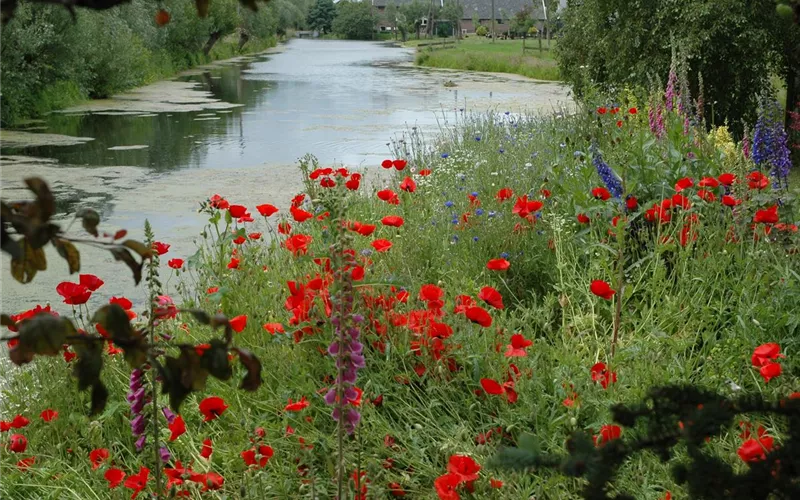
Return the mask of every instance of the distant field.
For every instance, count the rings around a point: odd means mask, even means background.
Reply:
[[[524,43],[528,47],[532,47],[536,50],[526,50],[523,55],[523,43],[522,39],[512,40],[492,40],[481,37],[472,36],[461,40],[447,39],[432,39],[410,40],[404,45],[418,48],[416,63],[421,66],[478,71],[509,73],[545,80],[559,80],[559,73],[553,52],[556,42],[550,41],[550,50],[547,50],[547,42],[543,40],[543,51],[538,51],[538,41],[529,39]],[[450,44],[447,48],[440,48],[443,42]]]

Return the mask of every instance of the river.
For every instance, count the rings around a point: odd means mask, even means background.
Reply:
[[[539,83],[519,77],[414,68],[412,51],[382,43],[304,40],[293,40],[276,52],[213,64],[109,100],[92,101],[29,124],[21,131],[2,131],[0,157],[3,199],[27,197],[22,180],[33,174],[47,179],[58,199],[59,222],[84,205],[98,210],[102,217],[101,230],[128,229],[130,236],[141,239],[144,219],[150,219],[158,239],[172,245],[166,258],[186,258],[193,254],[206,218],[197,213],[198,203],[215,193],[251,208],[265,202],[288,208],[290,198],[302,189],[296,160],[307,152],[316,155],[323,164],[339,163],[376,173],[382,160],[390,156],[390,143],[414,132],[433,138],[441,126],[451,126],[471,112],[541,112],[567,100],[567,88],[555,83]],[[54,288],[60,281],[77,281],[54,251],[48,250],[49,268],[27,285],[20,285],[9,276],[9,258],[3,254],[2,312],[12,313],[48,302],[67,312]],[[92,310],[114,295],[132,298],[140,310],[145,293],[143,287],[134,288],[128,271],[104,252],[85,249],[82,272],[96,274],[107,283],[92,300]]]

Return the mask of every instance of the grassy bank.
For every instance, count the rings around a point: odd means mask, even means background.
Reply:
[[[175,301],[213,313],[247,317],[234,342],[256,353],[264,363],[264,384],[255,394],[235,390],[243,372],[237,367],[231,382],[213,380],[181,406],[186,431],[173,441],[160,415],[158,438],[171,454],[166,464],[174,474],[179,461],[196,472],[220,474],[224,482],[201,494],[202,485],[190,480],[176,486],[202,498],[332,498],[337,445],[335,423],[323,398],[336,372],[327,350],[335,334],[328,306],[339,307],[347,280],[354,279],[354,312],[359,315],[365,365],[358,373],[360,422],[354,435],[344,439],[346,471],[363,471],[370,498],[436,498],[435,480],[445,474],[452,455],[469,455],[481,466],[471,496],[459,487],[465,498],[577,498],[583,481],[541,469],[532,474],[489,467],[500,445],[513,445],[532,432],[544,452],[559,453],[574,430],[600,437],[615,403],[638,403],[653,385],[685,382],[727,395],[758,392],[774,400],[798,388],[797,328],[800,323],[800,240],[790,224],[798,222],[798,209],[784,193],[777,224],[752,223],[756,212],[778,204],[768,182],[751,187],[746,176],[755,167],[723,131],[684,130],[684,118],[669,112],[664,133],[657,139],[647,124],[647,112],[615,97],[570,116],[529,117],[479,116],[434,138],[408,137],[395,154],[409,163],[371,189],[369,172],[357,190],[343,189],[341,176],[303,170],[308,183],[304,198],[266,218],[250,206],[255,222],[235,222],[230,211],[205,206],[210,220],[196,255],[162,255],[162,279],[181,283]],[[130,498],[122,484],[111,490],[103,474],[113,466],[129,474],[154,465],[152,448],[137,454],[126,398],[130,370],[118,354],[105,356],[103,378],[112,393],[107,409],[95,419],[85,418],[88,397],[69,380],[73,361],[40,357],[27,370],[15,370],[3,394],[2,420],[21,414],[32,422],[0,436],[8,444],[11,432],[27,436],[27,450],[0,456],[2,498]],[[669,473],[688,453],[679,447],[668,462],[640,453],[621,470],[614,489],[642,499],[688,498],[688,492]],[[702,446],[707,452],[724,458],[739,473],[749,469],[737,454],[745,439],[735,421]],[[188,317],[165,320],[156,330],[176,342],[206,342],[211,331]],[[767,381],[751,357],[756,346],[777,342],[785,353],[783,374]],[[788,427],[782,420],[756,416],[744,418],[780,443]],[[609,177],[605,164],[626,181],[619,199],[592,195]],[[228,408],[217,418],[204,421],[198,405],[207,396],[222,396]],[[87,308],[53,305],[91,333]],[[247,464],[242,454],[258,445],[271,447],[263,466]],[[97,448],[110,454],[93,469],[88,455]],[[623,428],[621,440],[643,434],[643,428]],[[593,291],[593,280],[605,281],[614,293]],[[346,270],[336,265],[351,249],[354,261]],[[171,258],[186,259],[179,272],[165,265]],[[46,423],[38,415],[49,408],[60,415]],[[508,263],[506,271],[486,267],[496,258]],[[147,304],[134,304],[142,326]],[[291,225],[291,237],[277,232],[280,223]],[[235,205],[237,193],[219,193]],[[32,457],[33,465],[21,468],[18,461]],[[152,475],[144,491],[154,491]],[[322,188],[331,179],[338,188]],[[168,244],[170,234],[156,234]]]
[[[524,45],[529,48],[523,52],[523,40],[497,40],[493,42],[483,37],[471,37],[458,41],[447,39],[447,48],[441,48],[442,39],[424,40],[412,40],[406,43],[406,46],[417,48],[416,64],[423,66],[463,70],[509,73],[544,80],[559,80],[558,68],[552,50],[555,46],[555,41],[551,41],[551,50],[547,50],[547,43],[543,42],[543,51],[539,52],[536,40],[527,40]]]

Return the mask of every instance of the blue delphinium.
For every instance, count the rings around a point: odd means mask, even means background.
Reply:
[[[759,110],[759,117],[756,124],[753,138],[752,153],[752,158],[755,164],[762,168],[770,167],[770,175],[774,178],[773,187],[779,189],[783,180],[784,186],[788,188],[788,177],[791,166],[790,154],[787,143],[787,134],[783,126],[782,114],[778,104],[774,99],[763,100]]]
[[[623,192],[622,184],[620,179],[607,163],[603,159],[601,153],[594,143],[589,149],[593,156],[592,161],[597,171],[610,193],[616,198],[620,198]]]

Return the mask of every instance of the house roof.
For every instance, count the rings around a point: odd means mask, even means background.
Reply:
[[[535,19],[543,19],[544,17],[540,0],[495,0],[495,14],[497,18],[502,17],[500,13],[501,9],[510,17],[527,6],[532,7]],[[471,19],[475,13],[481,19],[490,19],[492,16],[491,10],[492,4],[491,0],[459,0],[464,9],[464,19]],[[412,3],[415,0],[371,0],[374,7],[385,7],[388,3],[393,2],[398,6]],[[432,1],[441,6],[441,0],[420,0],[424,5]],[[567,3],[563,1],[559,3]]]

